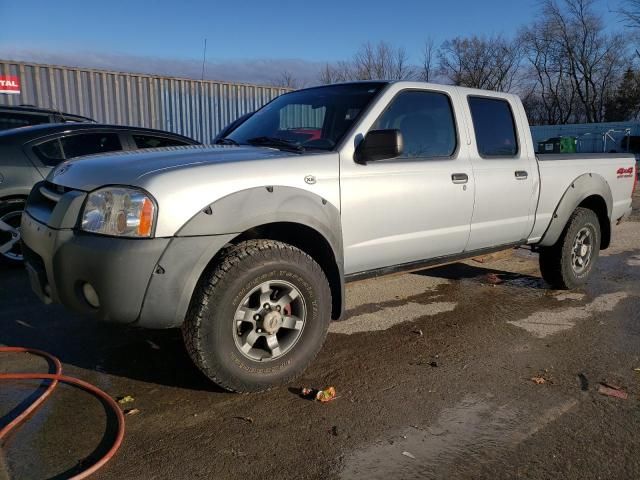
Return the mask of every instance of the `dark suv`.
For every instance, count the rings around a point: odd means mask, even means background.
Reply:
[[[89,123],[66,123],[64,124],[46,124],[0,131],[0,219],[5,225],[0,224],[0,259],[14,263],[22,261],[19,241],[19,229],[21,216],[25,201],[33,185],[47,177],[48,173],[59,163],[65,160],[82,156],[117,151],[128,151],[148,148],[175,147],[200,144],[195,140],[184,136],[163,131],[142,128]]]
[[[0,131],[20,127],[33,125],[57,123],[76,122],[94,122],[90,118],[49,109],[45,109],[27,105],[20,106],[0,106]]]

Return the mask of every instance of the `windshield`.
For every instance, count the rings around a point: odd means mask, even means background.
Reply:
[[[309,149],[332,150],[338,143],[374,98],[387,83],[381,82],[368,82],[320,87],[302,90],[282,95],[259,110],[234,130],[226,138],[230,143],[268,146],[278,148],[284,148],[289,145],[300,150]]]

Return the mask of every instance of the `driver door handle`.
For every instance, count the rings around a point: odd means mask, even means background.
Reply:
[[[528,177],[528,172],[526,171],[515,171],[515,176],[517,180],[526,180]]]
[[[468,175],[464,173],[453,173],[451,176],[452,182],[455,184],[466,184],[468,181]]]

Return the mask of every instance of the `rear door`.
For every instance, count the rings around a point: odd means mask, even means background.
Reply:
[[[475,184],[475,201],[468,247],[468,251],[520,242],[526,238],[532,229],[537,199],[538,173],[535,157],[529,154],[529,149],[519,141],[528,127],[519,113],[519,102],[512,103],[505,98],[488,94],[486,96],[468,95],[465,102],[472,120],[471,130],[475,138],[471,146],[470,156]]]
[[[466,129],[458,129],[456,119],[463,116],[455,90],[446,87],[425,89],[417,88],[398,90],[399,86],[391,86],[376,108],[385,110],[370,112],[361,124],[362,135],[371,130],[398,129],[402,132],[405,150],[399,158],[370,162],[364,165],[354,162],[352,149],[345,148],[341,153],[341,198],[345,267],[345,273],[351,274],[438,257],[461,253],[468,241],[474,194],[472,170],[467,151]]]

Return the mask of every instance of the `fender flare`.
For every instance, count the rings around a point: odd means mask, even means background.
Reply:
[[[558,241],[570,217],[577,207],[588,197],[597,196],[602,198],[606,205],[607,215],[607,219],[610,223],[613,205],[613,197],[610,187],[605,179],[600,175],[593,173],[586,173],[573,180],[562,196],[552,216],[552,219],[539,244],[541,246],[552,246]],[[609,225],[603,225],[603,229],[609,228]]]
[[[198,282],[206,268],[227,245],[249,230],[265,225],[282,222],[300,224],[314,230],[324,238],[331,249],[338,276],[332,287],[332,293],[335,287],[340,294],[338,309],[341,315],[344,309],[344,269],[341,222],[339,210],[325,199],[311,192],[293,187],[253,187],[221,198],[208,205],[195,215],[180,228],[158,262],[163,274],[154,274],[150,281],[139,322],[141,326],[162,324],[163,327],[179,326],[182,322]],[[171,305],[166,304],[168,298],[172,298]]]
[[[238,191],[214,201],[195,215],[180,228],[176,234],[177,237],[187,236],[220,235],[234,233],[241,233],[258,226],[272,223],[285,222],[298,223],[312,228],[320,233],[332,247],[334,256],[337,261],[342,261],[343,255],[341,221],[339,209],[325,199],[314,193],[299,188],[280,186],[264,186]]]

